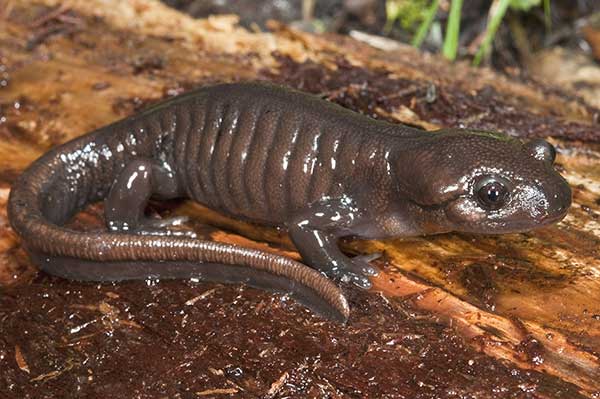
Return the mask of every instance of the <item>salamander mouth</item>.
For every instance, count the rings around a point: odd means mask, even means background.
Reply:
[[[488,212],[483,212],[475,205],[469,202],[465,203],[466,208],[463,208],[458,201],[466,196],[460,196],[437,204],[424,206],[420,205],[424,211],[433,213],[440,210],[444,212],[451,230],[455,231],[479,234],[491,235],[517,233],[521,233],[533,230],[556,223],[563,219],[568,212],[568,207],[563,206],[544,212],[536,216],[531,215],[526,212],[518,212],[514,214],[499,214],[493,215]],[[457,205],[457,209],[453,209],[455,202]],[[503,212],[501,211],[491,211],[492,213]],[[462,211],[458,212],[456,211],[462,208]],[[478,208],[481,212],[476,211]]]
[[[415,200],[409,200],[410,202],[419,207],[425,211],[430,212],[428,211],[433,212],[437,211],[444,210],[451,204],[462,197],[464,196],[462,195],[456,195],[456,196],[439,203],[429,204],[422,204]]]
[[[561,212],[563,213],[546,216],[535,220],[525,218],[503,222],[494,223],[487,226],[484,226],[480,229],[475,228],[470,232],[493,235],[517,233],[523,233],[557,223],[566,216],[567,212]]]
[[[540,226],[551,224],[558,222],[564,218],[567,214],[568,213],[566,209],[564,211],[560,212],[554,214],[546,215],[538,219],[537,222]]]
[[[420,208],[426,213],[430,215],[436,215],[445,214],[447,226],[436,226],[436,228],[428,230],[451,231],[458,231],[479,234],[492,235],[518,233],[522,233],[526,232],[559,222],[566,216],[569,207],[562,207],[557,211],[553,212],[534,218],[525,215],[509,217],[505,219],[491,220],[484,216],[479,220],[472,220],[472,221],[457,219],[447,212],[455,202],[466,196],[459,194],[442,202],[434,204],[422,204],[414,200],[410,201]],[[442,222],[438,218],[436,222]]]

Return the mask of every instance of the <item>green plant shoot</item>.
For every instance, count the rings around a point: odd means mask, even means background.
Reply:
[[[456,57],[457,53],[459,37],[461,13],[463,0],[452,0],[450,10],[443,47],[443,54],[448,60],[454,61]]]
[[[430,29],[439,7],[439,0],[433,0],[429,7],[427,9],[425,13],[423,21],[420,24],[411,44],[416,47],[420,47],[428,33]]]

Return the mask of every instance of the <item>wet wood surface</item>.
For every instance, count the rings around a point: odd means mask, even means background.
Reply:
[[[106,397],[383,397],[522,397],[567,398],[600,397],[600,112],[572,94],[531,81],[510,78],[463,64],[450,65],[436,57],[396,44],[384,51],[349,38],[309,35],[272,23],[273,32],[251,32],[238,27],[234,15],[195,21],[152,1],[99,1],[5,0],[0,3],[0,365],[0,397]],[[574,203],[566,219],[559,224],[529,233],[495,236],[448,234],[432,237],[378,241],[344,241],[347,253],[384,253],[376,263],[383,270],[368,292],[345,286],[352,303],[352,315],[347,327],[324,321],[284,297],[247,288],[186,281],[155,281],[100,285],[71,282],[42,275],[29,262],[5,215],[10,184],[31,161],[53,146],[132,113],[156,101],[209,83],[257,79],[273,81],[314,93],[362,113],[433,130],[444,125],[501,130],[518,137],[547,137],[559,150],[557,163],[574,190]],[[270,250],[300,259],[283,232],[238,222],[187,201],[152,205],[154,214],[191,215],[190,226],[202,237]],[[92,206],[76,218],[73,228],[98,229],[102,226],[101,205]]]

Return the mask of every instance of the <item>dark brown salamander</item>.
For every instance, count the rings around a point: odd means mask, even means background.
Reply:
[[[368,276],[377,273],[364,257],[348,258],[339,251],[336,240],[344,235],[371,238],[430,234],[454,231],[494,233],[523,231],[562,219],[572,201],[569,185],[553,168],[554,148],[542,139],[525,143],[497,133],[448,129],[432,134],[401,125],[370,119],[314,96],[266,84],[244,83],[207,87],[171,99],[53,149],[32,164],[13,186],[8,209],[10,220],[37,266],[52,274],[78,280],[109,280],[192,277],[224,282],[243,282],[255,286],[288,292],[319,313],[338,320],[345,320],[349,312],[347,301],[338,287],[321,273],[369,288]],[[285,226],[308,267],[290,259],[256,250],[198,240],[168,227],[178,220],[149,221],[143,217],[148,198],[187,197],[232,216],[266,225]],[[88,204],[104,199],[108,232],[81,233],[61,226]]]

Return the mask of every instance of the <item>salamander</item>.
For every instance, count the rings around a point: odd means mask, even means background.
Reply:
[[[30,165],[12,186],[8,206],[10,222],[35,264],[50,274],[76,280],[109,281],[152,278],[195,278],[223,282],[237,282],[288,293],[320,314],[342,322],[349,316],[349,304],[336,279],[367,288],[376,270],[365,257],[350,258],[340,251],[337,240],[347,236],[374,238],[436,234],[454,231],[490,234],[525,231],[561,220],[572,202],[569,185],[554,168],[555,148],[541,138],[524,142],[500,133],[465,129],[443,129],[433,133],[364,116],[313,95],[265,83],[249,82],[204,87],[172,98],[54,148]],[[228,215],[258,224],[285,228],[302,257],[303,263],[264,251],[197,239],[192,233],[172,227],[181,219],[148,219],[143,213],[149,199],[187,198]],[[106,230],[97,232],[81,232],[63,226],[86,205],[103,200],[105,204]]]

